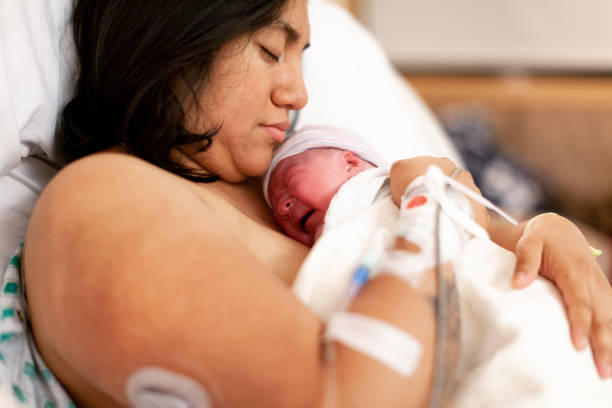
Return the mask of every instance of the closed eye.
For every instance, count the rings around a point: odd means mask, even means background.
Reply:
[[[265,47],[262,46],[260,47],[265,56],[269,58],[271,60],[275,62],[279,62],[280,57],[275,54]]]

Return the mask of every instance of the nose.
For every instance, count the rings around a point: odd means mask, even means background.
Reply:
[[[283,200],[281,200],[277,205],[277,211],[279,215],[284,216],[289,215],[291,211],[294,206],[294,200],[291,198]]]
[[[290,65],[287,70],[280,80],[272,94],[273,103],[278,106],[284,107],[290,110],[300,110],[308,103],[308,95],[301,68],[301,63]]]

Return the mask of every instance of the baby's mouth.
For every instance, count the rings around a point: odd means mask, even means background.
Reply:
[[[307,232],[306,228],[306,224],[309,218],[314,214],[315,210],[313,209],[312,209],[304,215],[300,220],[300,225],[302,230],[306,232]]]

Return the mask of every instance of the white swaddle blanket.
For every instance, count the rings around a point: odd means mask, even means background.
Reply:
[[[473,239],[468,242],[456,273],[461,309],[461,353],[458,370],[458,381],[453,404],[454,408],[503,407],[612,407],[612,380],[602,381],[598,377],[590,350],[576,352],[572,345],[565,311],[557,291],[548,281],[540,278],[524,290],[512,289],[510,283],[516,256],[488,240]],[[386,170],[374,169],[359,174],[344,184],[330,204],[323,233],[301,267],[293,288],[298,297],[324,320],[340,303],[355,268],[369,248],[376,231],[381,229],[389,231],[393,228],[398,211],[389,196],[370,204],[386,177]]]

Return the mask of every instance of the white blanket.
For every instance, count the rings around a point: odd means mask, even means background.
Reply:
[[[563,305],[555,288],[546,280],[538,279],[525,290],[511,289],[510,281],[515,261],[515,255],[486,240],[472,239],[467,245],[456,272],[457,283],[461,301],[461,353],[458,370],[458,382],[453,404],[454,408],[502,407],[612,407],[612,380],[603,381],[598,378],[590,350],[577,353],[571,343],[568,324]],[[330,222],[303,264],[294,285],[294,292],[324,320],[340,302],[352,273],[371,244],[371,240],[377,228],[388,230],[393,227],[397,210],[388,196],[370,206],[372,194],[381,183],[381,172],[371,171],[358,175],[345,184],[331,203],[329,213]]]

